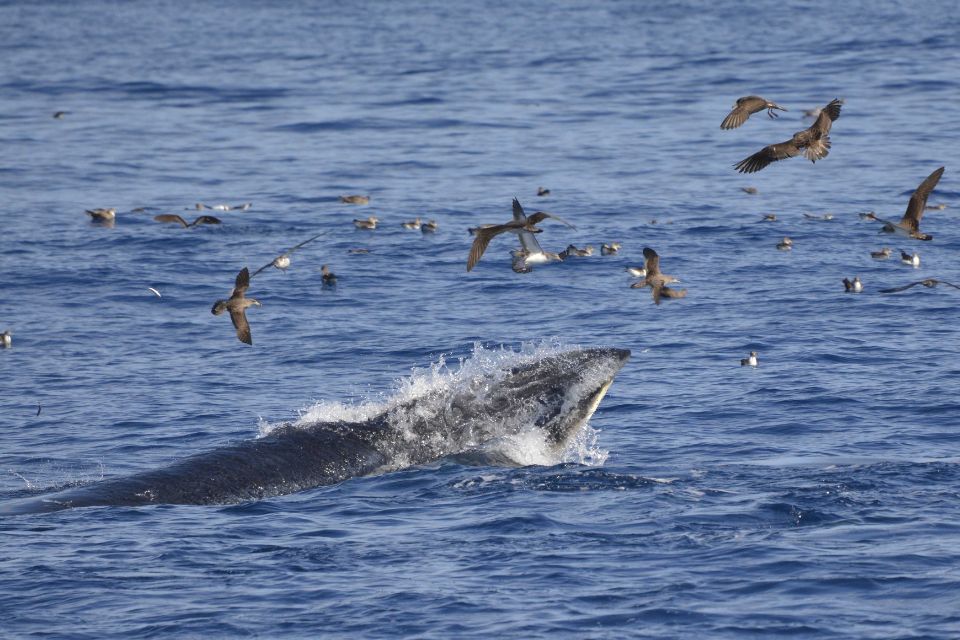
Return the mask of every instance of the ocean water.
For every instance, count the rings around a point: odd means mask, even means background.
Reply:
[[[931,276],[960,284],[960,57],[957,3],[847,2],[481,2],[0,3],[0,328],[13,331],[13,348],[0,351],[0,502],[143,470],[262,433],[280,422],[384,402],[483,354],[508,364],[523,351],[613,345],[633,353],[575,446],[556,456],[518,439],[501,466],[452,459],[258,502],[224,506],[99,507],[0,519],[0,637],[129,638],[167,637],[668,638],[960,638],[960,291],[943,286],[888,295],[877,291]],[[512,198],[571,220],[576,230],[545,220],[539,239],[547,250],[620,241],[621,252],[511,272],[511,238],[497,237],[475,270],[465,273],[469,226],[507,221]],[[803,111],[844,97],[829,157],[814,164],[796,157],[743,177],[730,165],[810,124]],[[288,248],[321,231],[323,236],[293,254],[288,273],[269,269],[252,280],[252,348],[238,342],[227,318],[209,313],[243,266],[257,269]],[[862,210],[898,221],[915,186],[940,165],[947,167],[922,224],[932,243],[879,235]],[[645,245],[658,250],[664,272],[679,276],[689,296],[655,306],[647,289],[632,290],[624,266],[641,263]],[[737,96],[759,94],[790,108],[775,121],[757,113],[736,131],[718,127]],[[212,211],[224,224],[185,229],[152,221],[157,212],[198,216],[194,203],[253,203],[249,211]],[[115,227],[93,226],[83,211],[116,206]],[[403,230],[399,223],[417,216],[439,222],[436,235]],[[356,230],[350,221],[372,214],[382,221],[374,232]],[[860,275],[865,292],[845,295],[841,279]],[[919,269],[899,263],[900,248],[921,253]],[[320,286],[322,263],[339,275],[335,289]],[[368,207],[340,204],[347,193],[370,194]],[[751,349],[761,354],[757,369],[738,365]],[[886,262],[868,255],[886,244],[895,250]],[[792,252],[774,248],[783,235],[794,239]]]

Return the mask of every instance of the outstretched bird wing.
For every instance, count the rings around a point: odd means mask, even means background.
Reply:
[[[919,230],[919,224],[924,212],[929,195],[938,183],[944,171],[945,167],[941,167],[929,175],[918,187],[912,195],[908,204],[905,214],[901,220],[900,225],[915,232]]]
[[[554,219],[566,225],[567,226],[575,229],[576,227],[567,221],[560,217],[555,215],[540,211],[538,211],[528,217],[527,218],[528,223],[535,225],[545,219],[549,218]]]
[[[526,216],[523,208],[516,197],[515,199],[514,197],[512,205],[513,215],[513,220],[522,222],[526,220]]]
[[[651,248],[648,247],[643,249],[643,254],[645,258],[645,266],[647,274],[646,278],[648,281],[655,276],[660,274],[659,261],[659,255]]]
[[[752,155],[734,165],[738,172],[743,173],[751,173],[756,172],[764,168],[773,162],[800,155],[801,149],[795,144],[795,138],[785,142],[769,145]]]
[[[218,218],[211,215],[201,215],[194,220],[189,226],[193,226],[203,224],[220,224],[223,222]]]
[[[245,309],[235,310],[231,309],[230,316],[233,324],[236,329],[236,333],[239,340],[247,344],[252,345],[252,337],[249,324],[245,315]]]
[[[510,229],[511,225],[495,225],[488,227],[478,228],[475,235],[467,261],[467,271],[470,272],[482,256],[493,237]]]
[[[164,223],[178,223],[185,227],[189,226],[187,222],[178,214],[161,214],[157,215],[152,218],[156,221]]]
[[[235,281],[235,285],[232,294],[234,296],[240,295],[241,297],[249,287],[250,274],[247,267],[244,267],[238,274]]]

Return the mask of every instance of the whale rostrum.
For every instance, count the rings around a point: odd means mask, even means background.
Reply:
[[[166,467],[0,504],[0,514],[33,513],[85,506],[171,504],[227,504],[257,500],[337,483],[353,477],[382,473],[469,451],[500,438],[535,429],[548,449],[559,454],[587,422],[631,352],[609,348],[583,348],[509,360],[497,366],[480,367],[481,371],[455,384],[436,384],[421,395],[387,404],[380,412],[363,421],[300,421],[280,424],[263,436],[186,457]]]

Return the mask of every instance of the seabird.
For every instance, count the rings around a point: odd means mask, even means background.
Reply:
[[[198,217],[192,222],[188,224],[179,214],[161,214],[152,218],[156,221],[166,223],[177,223],[186,228],[202,224],[209,224],[214,225],[222,222],[219,218],[209,215],[202,215]]]
[[[411,221],[406,221],[402,223],[402,227],[409,230],[420,230],[422,223],[420,216]]]
[[[594,251],[594,247],[589,245],[583,249],[577,248],[575,245],[571,244],[559,254],[564,259],[571,256],[578,257],[588,257],[593,255]]]
[[[751,366],[755,367],[758,366],[758,353],[755,351],[751,351],[748,357],[740,360],[741,366]]]
[[[721,125],[721,129],[732,129],[740,126],[753,114],[766,109],[770,119],[778,117],[774,110],[778,110],[787,111],[787,109],[780,106],[759,96],[752,95],[738,98],[730,113],[726,116]]]
[[[537,193],[538,194],[536,195],[541,197],[550,195],[551,191],[541,186],[542,187],[538,187]]]
[[[920,266],[920,257],[918,253],[909,254],[901,250],[901,262],[908,265],[912,266],[916,268]]]
[[[55,119],[62,119],[70,112],[64,111],[57,111],[51,116]]]
[[[892,250],[888,247],[883,247],[878,251],[874,251],[870,254],[872,258],[879,260],[887,259],[891,254]]]
[[[554,219],[570,227],[575,228],[572,224],[555,215],[540,211],[527,216],[518,200],[513,198],[513,220],[507,223],[489,226],[483,226],[476,229],[475,236],[467,261],[467,272],[471,271],[482,256],[490,242],[495,236],[508,232],[517,234],[523,243],[523,231],[531,234],[543,231],[534,225],[548,218]],[[530,261],[533,256],[532,254],[526,257],[526,262]],[[546,257],[540,248],[540,253]]]
[[[831,213],[826,213],[822,215],[817,215],[805,213],[803,214],[806,219],[828,221],[834,219],[834,215]]]
[[[379,219],[375,216],[370,216],[366,219],[354,219],[353,222],[356,228],[360,229],[364,229],[371,230],[376,229]]]
[[[791,238],[787,237],[783,237],[782,241],[776,245],[778,250],[784,251],[788,251],[792,249],[793,242]]]
[[[368,254],[371,252],[369,249],[363,248],[352,248],[347,250],[348,255],[349,254]]]
[[[357,204],[364,205],[369,203],[370,197],[366,195],[341,195],[338,200],[342,203],[353,204]]]
[[[112,223],[115,221],[116,213],[116,208],[97,208],[85,211],[91,218],[91,222],[102,223]]]
[[[436,232],[438,229],[438,223],[432,219],[427,222],[421,225],[420,229],[423,234]]]
[[[759,193],[758,189],[755,187],[749,186],[747,187],[741,187],[741,190],[746,193],[750,195],[755,195]]]
[[[927,210],[943,210],[948,206],[944,203],[938,203],[940,204],[932,205],[928,205],[924,208]]]
[[[245,293],[249,286],[250,274],[245,266],[237,276],[233,290],[229,299],[216,301],[211,310],[214,315],[220,315],[225,311],[229,311],[232,322],[235,328],[238,339],[242,342],[252,345],[252,338],[249,325],[245,313],[246,308],[253,305],[262,306],[260,302],[254,299],[245,297]]]
[[[762,220],[763,221],[774,221],[778,220],[776,214],[771,213],[769,214],[765,214]]]
[[[326,233],[322,232],[294,246],[275,258],[269,263],[258,269],[249,277],[254,277],[262,271],[272,266],[284,272],[291,264],[290,255],[300,248]]]
[[[333,286],[337,283],[337,278],[335,274],[330,271],[329,266],[325,264],[321,266],[322,280],[323,285],[328,286]]]
[[[633,277],[638,278],[645,278],[647,274],[647,270],[643,267],[633,266],[628,266],[624,269]]]
[[[843,283],[845,287],[846,292],[858,293],[862,292],[862,283],[859,278],[859,276],[855,276],[852,281],[846,278],[843,279]]]
[[[863,216],[868,218],[882,222],[881,232],[888,233],[896,233],[920,240],[932,240],[933,236],[920,232],[919,227],[921,219],[926,208],[927,199],[939,181],[946,167],[940,167],[929,175],[917,188],[912,195],[903,218],[897,223],[883,220],[873,215]]]
[[[751,173],[761,170],[771,163],[802,154],[812,162],[827,156],[831,145],[829,134],[833,123],[840,115],[842,100],[834,98],[822,111],[815,122],[809,128],[795,133],[790,140],[781,143],[771,144],[733,166],[741,173]]]
[[[928,288],[935,288],[938,284],[942,284],[959,289],[960,289],[960,286],[946,281],[930,278],[918,281],[899,287],[880,290],[880,293],[891,293],[903,291],[917,285],[922,285]]]
[[[661,297],[674,298],[682,298],[686,296],[687,290],[683,289],[678,290],[669,288],[665,285],[680,281],[675,277],[661,273],[659,266],[659,257],[655,250],[648,247],[643,250],[645,261],[646,276],[643,281],[632,284],[630,288],[639,288],[651,286],[654,303],[660,305]]]
[[[12,334],[9,330],[5,330],[0,336],[0,347],[5,348],[10,348],[12,345]]]
[[[622,246],[622,244],[618,242],[614,242],[616,243],[602,244],[601,249],[601,255],[616,255]]]

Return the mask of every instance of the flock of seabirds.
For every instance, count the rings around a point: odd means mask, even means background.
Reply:
[[[474,238],[466,263],[467,273],[475,267],[494,238],[504,234],[516,234],[521,246],[511,252],[513,271],[520,273],[531,272],[531,265],[593,255],[594,249],[591,245],[581,249],[572,244],[559,253],[544,251],[535,236],[544,230],[536,225],[549,219],[574,228],[572,224],[558,216],[540,210],[527,216],[518,199],[513,198],[513,219],[501,224],[485,224],[467,230]],[[834,99],[823,107],[806,111],[805,116],[816,118],[812,125],[783,142],[771,144],[733,165],[736,170],[745,174],[757,172],[775,162],[802,155],[814,163],[826,157],[831,147],[830,133],[833,122],[840,117],[843,99]],[[291,265],[291,254],[325,234],[320,233],[292,247],[252,273],[245,266],[237,275],[230,297],[215,301],[211,311],[215,316],[228,312],[240,341],[252,346],[252,336],[245,310],[252,306],[261,306],[260,302],[246,295],[252,278],[270,267],[285,270]],[[928,198],[943,174],[945,167],[940,167],[923,180],[911,196],[905,213],[899,222],[879,219],[873,212],[860,213],[860,217],[882,223],[881,231],[923,241],[932,240],[933,236],[920,231],[920,222],[926,209],[944,209],[945,205],[927,206]],[[679,282],[677,277],[663,273],[660,268],[660,257],[654,249],[647,247],[643,249],[644,265],[625,267],[629,274],[637,279],[630,288],[651,288],[654,303],[659,305],[662,299],[684,298],[688,291],[667,286]],[[739,128],[754,114],[766,110],[771,120],[778,117],[777,111],[789,111],[776,103],[754,95],[739,98],[720,125],[723,130]],[[190,222],[177,214],[160,214],[153,217],[156,222],[177,224],[185,228],[223,223],[217,216],[203,213]],[[920,285],[931,288],[940,284],[959,289],[960,285],[928,277],[899,287],[880,290],[880,293],[895,293]],[[85,210],[93,222],[112,227],[116,219],[115,207]],[[436,232],[439,226],[435,220],[424,221],[419,217],[401,224],[407,230],[419,230],[425,234]],[[198,202],[194,209],[221,211],[248,210],[252,204],[209,206]],[[353,219],[355,228],[371,231],[377,229],[379,219],[372,215],[364,219]],[[343,195],[338,198],[344,204],[367,205],[371,201],[369,195]],[[842,281],[847,292],[860,293],[864,288],[859,276]],[[328,287],[336,286],[336,277],[325,263],[321,268],[322,284]],[[919,254],[901,251],[901,261],[916,268],[920,262]],[[616,255],[622,243],[612,242],[601,245],[601,255]],[[891,257],[892,249],[884,247],[870,254],[874,259],[883,260]],[[747,358],[741,359],[741,366],[758,366],[758,352],[752,351]],[[13,334],[7,330],[0,334],[0,348],[10,348]],[[776,248],[785,251],[792,250],[793,241],[785,236]],[[539,187],[536,196],[550,196],[549,189]],[[816,216],[803,214],[809,218],[830,220],[833,215]],[[767,214],[762,220],[775,222],[776,214]],[[369,253],[368,249],[349,249],[350,253]],[[743,187],[748,194],[757,194],[755,187]],[[62,119],[67,112],[54,113],[54,118]],[[147,208],[138,208],[133,213],[146,212]],[[161,292],[150,288],[159,297]]]

